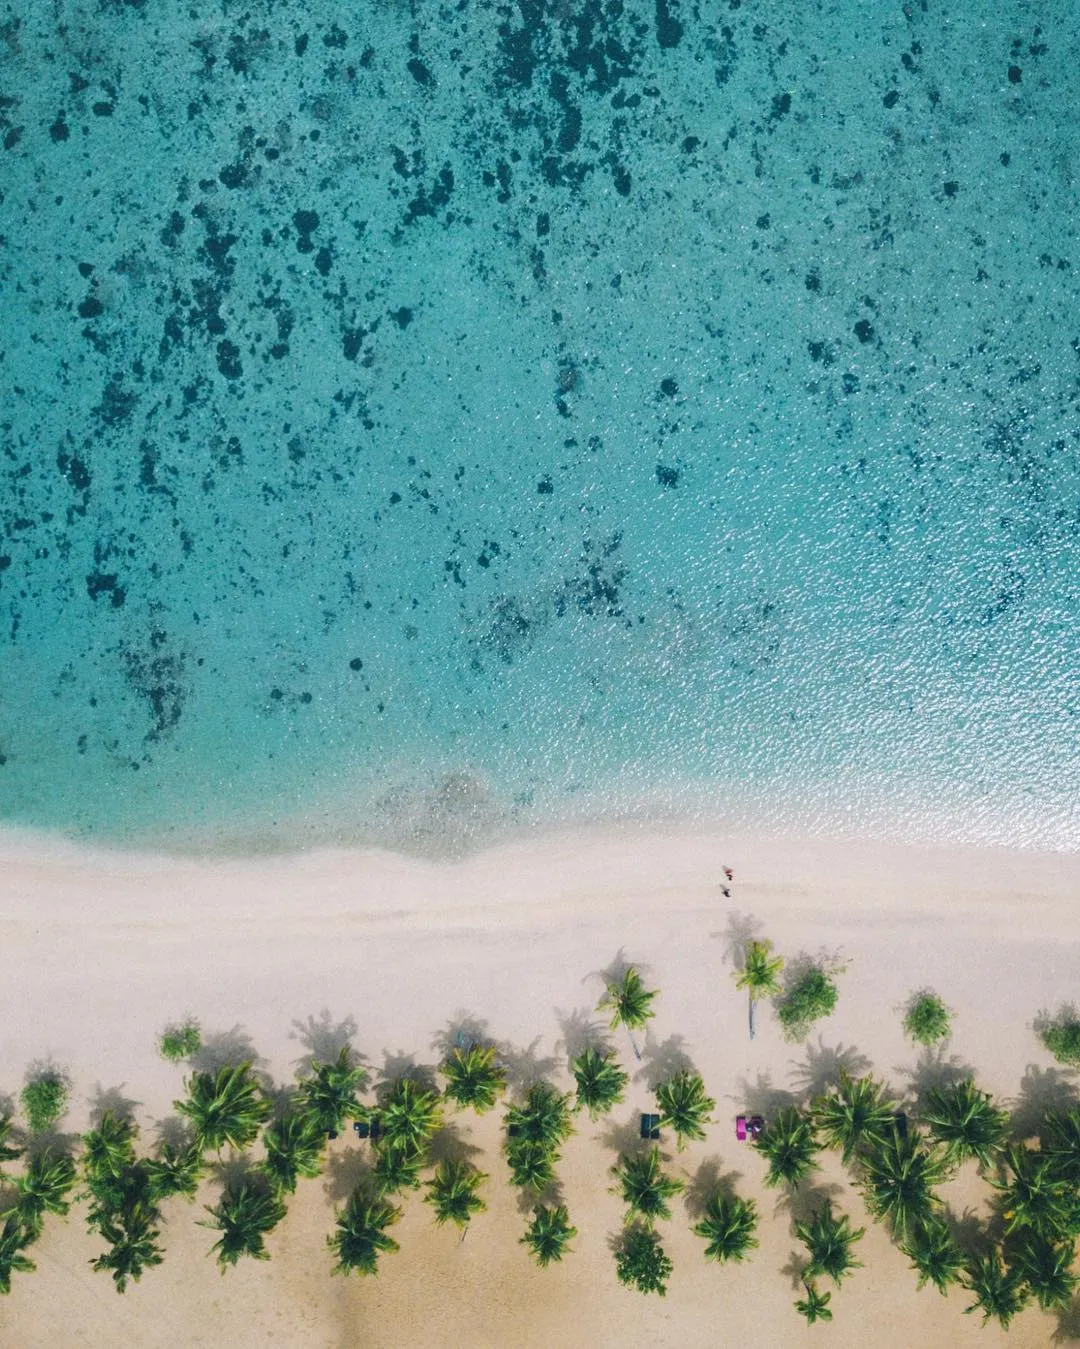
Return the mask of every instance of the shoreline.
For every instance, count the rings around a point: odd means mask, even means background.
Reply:
[[[158,1058],[154,1040],[166,1023],[191,1012],[219,1053],[253,1053],[260,1068],[284,1085],[317,1039],[349,1031],[373,1075],[404,1055],[431,1066],[454,1023],[470,1016],[511,1053],[522,1074],[545,1072],[566,1089],[565,1038],[594,1015],[602,971],[622,952],[660,992],[654,1028],[636,1065],[622,1035],[612,1041],[635,1078],[625,1108],[607,1125],[582,1124],[560,1170],[579,1241],[560,1269],[534,1272],[517,1243],[523,1221],[498,1154],[497,1122],[460,1114],[453,1121],[487,1173],[489,1212],[461,1249],[411,1196],[397,1237],[403,1246],[374,1280],[330,1280],[325,1240],[351,1155],[321,1179],[305,1183],[271,1244],[272,1261],[220,1275],[205,1253],[213,1237],[195,1224],[201,1213],[177,1202],[163,1232],[167,1260],[121,1297],[83,1262],[95,1252],[78,1207],[67,1221],[52,1219],[35,1254],[39,1272],[18,1278],[3,1310],[20,1345],[115,1342],[131,1316],[149,1346],[156,1318],[183,1318],[187,1343],[288,1344],[392,1343],[385,1328],[406,1326],[437,1344],[615,1344],[643,1332],[657,1345],[715,1344],[715,1316],[745,1333],[798,1345],[804,1333],[783,1268],[791,1253],[790,1214],[760,1182],[761,1164],[731,1133],[735,1112],[773,1105],[842,1063],[863,1064],[902,1096],[915,1090],[920,1060],[899,1026],[903,999],[920,986],[934,987],[956,1014],[945,1060],[974,1068],[978,1083],[1007,1105],[1076,1076],[1057,1069],[1030,1029],[1039,1009],[1073,999],[1080,938],[1080,857],[1001,849],[933,848],[632,827],[554,831],[442,864],[378,851],[323,850],[284,857],[202,860],[0,846],[0,921],[11,966],[0,1092],[16,1095],[29,1062],[50,1056],[74,1076],[73,1108],[60,1127],[79,1131],[112,1091],[131,1101],[149,1148],[187,1072]],[[648,1074],[683,1055],[701,1072],[717,1106],[707,1141],[670,1158],[690,1180],[706,1162],[742,1175],[737,1187],[759,1201],[762,1247],[744,1270],[707,1267],[681,1206],[664,1233],[677,1269],[664,1301],[619,1288],[606,1242],[621,1220],[605,1176],[615,1136],[649,1100]],[[1006,1337],[963,1314],[965,1294],[916,1293],[914,1276],[878,1227],[869,1226],[860,1269],[834,1297],[830,1344],[855,1346],[869,1315],[920,1328],[923,1343],[1043,1345],[1055,1321],[1029,1308]],[[760,933],[787,957],[824,951],[846,962],[837,1009],[802,1045],[782,1042],[772,1010],[760,1008],[756,1041],[747,1040],[745,999],[732,981],[731,944]],[[863,1224],[858,1197],[845,1182],[840,1206]],[[722,866],[734,869],[731,900],[721,895]],[[985,1185],[960,1190],[977,1209]],[[490,1339],[464,1334],[474,1316]],[[910,1343],[884,1330],[880,1345]],[[447,1339],[445,1314],[461,1333]]]

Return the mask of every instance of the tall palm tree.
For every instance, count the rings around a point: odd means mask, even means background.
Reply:
[[[309,1115],[318,1129],[328,1134],[340,1132],[347,1118],[359,1118],[363,1113],[364,1109],[357,1096],[366,1081],[367,1075],[363,1068],[352,1063],[349,1046],[343,1046],[335,1060],[324,1062],[313,1061],[310,1075],[299,1083],[298,1092],[301,1111]]]
[[[902,1247],[918,1274],[917,1288],[921,1289],[930,1281],[944,1296],[950,1286],[959,1282],[964,1265],[963,1256],[947,1225],[938,1218],[931,1218],[926,1221],[914,1225]]]
[[[813,1107],[814,1125],[824,1145],[841,1148],[843,1162],[846,1166],[860,1149],[873,1148],[884,1144],[895,1129],[894,1104],[887,1098],[883,1084],[870,1077],[853,1078],[841,1068],[838,1083],[826,1094],[815,1101]]]
[[[885,1142],[868,1151],[862,1158],[861,1182],[868,1209],[875,1218],[889,1222],[895,1235],[901,1243],[920,1225],[925,1225],[933,1218],[939,1202],[933,1188],[948,1178],[949,1167],[936,1149],[927,1146],[914,1129],[904,1136],[897,1130]]]
[[[946,1160],[951,1164],[957,1164],[972,1156],[984,1167],[989,1166],[1007,1138],[1010,1117],[1006,1111],[994,1106],[989,1095],[975,1087],[974,1079],[970,1076],[957,1083],[933,1087],[928,1093],[926,1106],[922,1113],[923,1120],[929,1125],[931,1133],[944,1146]]]
[[[175,1195],[181,1195],[189,1200],[194,1199],[204,1168],[202,1153],[197,1143],[181,1144],[166,1141],[161,1144],[155,1157],[146,1160],[144,1164],[149,1180],[150,1194],[155,1203]]]
[[[620,979],[607,979],[604,994],[599,1001],[597,1010],[610,1013],[610,1028],[614,1030],[621,1026],[626,1026],[635,1057],[640,1061],[641,1056],[633,1036],[634,1030],[644,1030],[648,1022],[655,1014],[650,1005],[657,995],[657,990],[648,990],[635,967],[629,965]]]
[[[504,1119],[507,1134],[518,1140],[538,1143],[553,1151],[574,1132],[571,1116],[569,1095],[561,1093],[550,1082],[538,1081],[528,1087],[523,1104],[507,1106]]]
[[[676,1135],[678,1150],[683,1150],[687,1142],[701,1140],[705,1138],[705,1126],[711,1122],[711,1113],[717,1102],[706,1094],[702,1077],[698,1073],[683,1069],[656,1088],[656,1096],[664,1125],[672,1127]]]
[[[475,1214],[485,1210],[486,1205],[476,1191],[488,1177],[465,1161],[444,1159],[436,1169],[434,1176],[427,1184],[426,1202],[431,1204],[434,1210],[436,1223],[441,1225],[450,1220],[464,1231]]]
[[[1080,1280],[1070,1272],[1076,1256],[1076,1245],[1073,1241],[1051,1242],[1036,1234],[1027,1233],[1018,1245],[1012,1267],[1021,1275],[1028,1290],[1044,1311],[1062,1310],[1070,1305]]]
[[[258,1183],[257,1177],[248,1176],[227,1185],[217,1205],[213,1207],[205,1206],[215,1221],[201,1225],[222,1231],[222,1236],[211,1248],[211,1253],[216,1252],[219,1266],[223,1272],[245,1254],[261,1261],[270,1258],[263,1238],[285,1217],[286,1205],[269,1189]]]
[[[511,1183],[520,1188],[530,1188],[539,1194],[549,1187],[554,1179],[554,1165],[559,1155],[545,1144],[525,1139],[507,1139],[506,1153]]]
[[[668,1200],[685,1189],[684,1181],[665,1175],[662,1169],[659,1147],[654,1146],[645,1155],[631,1156],[622,1153],[611,1171],[617,1182],[612,1192],[619,1194],[628,1207],[626,1222],[641,1218],[649,1227],[658,1219],[670,1219],[671,1212]]]
[[[667,1283],[674,1265],[662,1248],[658,1234],[649,1227],[634,1223],[626,1229],[615,1254],[617,1277],[622,1284],[635,1288],[642,1293],[656,1292],[661,1296],[666,1296]]]
[[[575,1110],[586,1109],[593,1120],[606,1113],[623,1100],[628,1074],[620,1068],[613,1053],[590,1047],[571,1059],[569,1064],[570,1070],[576,1081],[576,1099]]]
[[[806,1297],[795,1302],[795,1309],[806,1319],[808,1326],[818,1321],[831,1321],[834,1313],[827,1307],[831,1299],[831,1292],[820,1293],[813,1282],[804,1282]]]
[[[359,1186],[351,1196],[343,1212],[337,1216],[336,1230],[326,1241],[337,1258],[332,1272],[346,1274],[354,1271],[362,1275],[376,1275],[379,1255],[397,1251],[399,1247],[397,1242],[387,1234],[385,1229],[400,1219],[401,1211],[382,1198],[371,1195]]]
[[[225,1066],[214,1072],[196,1071],[186,1084],[187,1098],[174,1102],[175,1109],[190,1120],[200,1149],[219,1151],[227,1145],[241,1152],[255,1140],[261,1126],[270,1116],[271,1108],[252,1073],[250,1061],[234,1066]]]
[[[757,1223],[757,1211],[754,1201],[726,1195],[718,1192],[707,1199],[703,1219],[692,1228],[693,1232],[706,1240],[705,1258],[723,1263],[729,1261],[741,1262],[759,1243],[754,1235]]]
[[[794,1107],[786,1107],[779,1110],[756,1140],[755,1146],[768,1159],[769,1167],[764,1180],[767,1185],[774,1186],[785,1183],[794,1189],[811,1173],[819,1167],[813,1156],[819,1147],[814,1131],[812,1119]]]
[[[741,970],[735,970],[736,987],[748,991],[748,1017],[749,1035],[752,1040],[756,1032],[756,1004],[760,999],[775,997],[781,990],[779,976],[784,964],[783,958],[771,956],[772,942],[768,940],[751,940],[747,945]]]
[[[552,1262],[560,1262],[569,1248],[569,1243],[577,1234],[577,1229],[570,1224],[567,1207],[563,1205],[539,1205],[534,1208],[533,1218],[519,1242],[527,1246],[539,1266],[545,1268]]]
[[[290,1108],[279,1118],[268,1125],[262,1135],[266,1156],[261,1167],[278,1195],[294,1193],[299,1177],[311,1179],[318,1176],[321,1170],[326,1142],[326,1135],[319,1120],[312,1115]]]
[[[12,1273],[29,1273],[34,1271],[37,1265],[22,1253],[27,1246],[31,1244],[34,1238],[27,1230],[17,1210],[12,1210],[6,1215],[0,1234],[0,1295],[10,1294]]]
[[[125,1292],[129,1279],[139,1281],[144,1271],[160,1264],[163,1258],[162,1249],[157,1241],[159,1230],[154,1224],[157,1214],[154,1208],[137,1204],[116,1215],[102,1217],[97,1228],[109,1244],[109,1249],[91,1262],[94,1270],[111,1272],[118,1293]]]
[[[76,1184],[77,1175],[75,1163],[69,1155],[47,1148],[32,1156],[25,1173],[15,1181],[17,1197],[14,1211],[31,1240],[36,1240],[41,1231],[45,1212],[65,1217],[70,1208],[69,1194]]]
[[[996,1248],[988,1252],[972,1257],[965,1267],[964,1286],[975,1295],[975,1301],[963,1310],[967,1313],[982,1311],[984,1325],[991,1319],[996,1319],[1003,1329],[1007,1329],[1015,1315],[1022,1310],[1028,1299],[1023,1277],[1019,1271],[1007,1268],[1003,1263],[999,1252]]]
[[[1000,1202],[1007,1235],[1024,1228],[1052,1241],[1073,1237],[1080,1229],[1080,1204],[1075,1187],[1061,1176],[1054,1154],[1043,1155],[1023,1147],[1010,1146],[1004,1151],[1005,1179],[990,1180],[990,1184],[1001,1192]]]
[[[442,1125],[442,1109],[438,1092],[427,1089],[412,1079],[403,1077],[396,1080],[380,1106],[379,1115],[382,1125],[384,1147],[389,1150],[396,1149],[405,1154],[423,1152],[430,1138]]]
[[[474,1045],[467,1048],[454,1047],[440,1066],[446,1080],[445,1097],[459,1106],[472,1108],[479,1115],[493,1108],[506,1083],[506,1070],[495,1062],[496,1047]]]
[[[865,1228],[852,1229],[848,1215],[837,1217],[833,1212],[831,1199],[827,1198],[808,1223],[795,1222],[794,1229],[797,1237],[806,1245],[811,1259],[805,1273],[812,1278],[825,1274],[839,1284],[850,1271],[861,1266],[861,1262],[854,1260],[850,1249],[864,1234]]]

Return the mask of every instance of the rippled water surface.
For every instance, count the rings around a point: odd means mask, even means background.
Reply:
[[[698,4],[683,0],[326,4],[22,0],[0,25],[0,475],[0,818],[103,840],[187,846],[362,840],[441,849],[510,825],[649,808],[861,834],[1079,847],[1080,494],[1079,12],[1073,4]]]

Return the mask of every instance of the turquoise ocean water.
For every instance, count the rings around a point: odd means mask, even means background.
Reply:
[[[1080,200],[1080,11],[1068,0],[1044,4],[558,0],[334,3],[15,0],[0,24],[0,820],[105,842],[181,848],[356,841],[450,850],[503,828],[648,811],[833,833],[1080,848]]]

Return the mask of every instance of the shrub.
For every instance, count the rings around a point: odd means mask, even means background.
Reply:
[[[951,1027],[951,1014],[941,998],[932,991],[924,989],[912,995],[907,1005],[903,1022],[903,1028],[908,1037],[920,1045],[930,1047],[949,1036]]]
[[[160,1055],[170,1062],[178,1062],[189,1058],[201,1048],[202,1044],[200,1027],[194,1019],[189,1018],[182,1022],[168,1026],[160,1037],[158,1046]]]
[[[1053,1018],[1044,1012],[1035,1022],[1035,1030],[1044,1046],[1058,1062],[1074,1068],[1080,1068],[1080,1014],[1074,1006],[1068,1005],[1061,1008]]]
[[[31,1132],[37,1133],[48,1129],[67,1112],[70,1090],[69,1081],[63,1073],[54,1068],[45,1068],[34,1074],[24,1087],[20,1096],[23,1111]]]
[[[813,1022],[830,1014],[835,1008],[838,998],[838,991],[833,978],[834,971],[828,971],[820,965],[811,963],[795,974],[777,1003],[776,1010],[785,1038],[790,1041],[804,1040]]]

